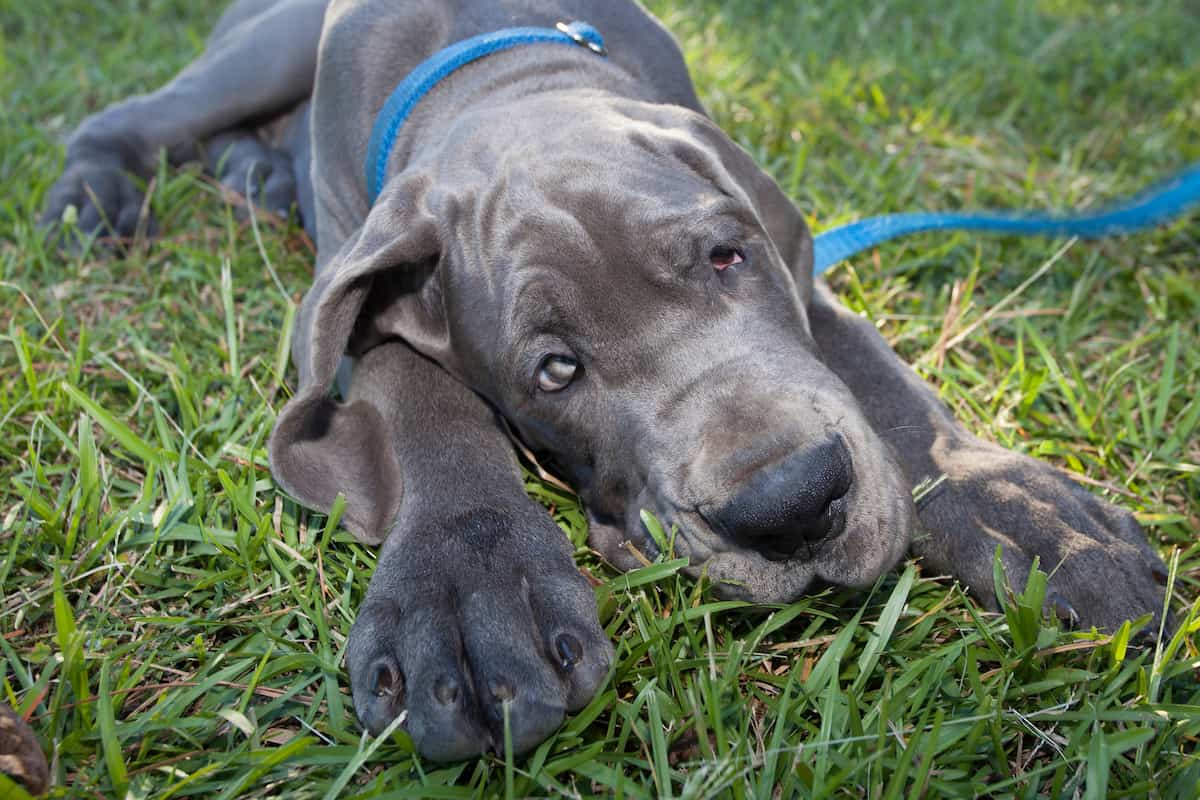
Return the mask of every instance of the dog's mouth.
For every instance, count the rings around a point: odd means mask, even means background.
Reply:
[[[766,512],[752,515],[748,524],[733,527],[717,513],[712,504],[701,504],[685,509],[674,507],[654,515],[662,529],[673,534],[678,554],[682,554],[679,548],[687,549],[689,556],[708,558],[721,554],[752,553],[769,561],[784,564],[810,564],[821,560],[826,552],[844,535],[850,534],[851,508],[856,499],[851,487],[826,501],[818,517],[800,523]],[[652,541],[644,520],[638,520],[642,536]]]
[[[836,476],[822,483],[811,481],[787,494],[773,493],[752,480],[720,502],[679,503],[647,487],[629,506],[622,519],[592,514],[593,545],[622,570],[640,566],[660,556],[688,558],[684,572],[695,578],[706,576],[718,596],[761,603],[786,603],[800,598],[817,581],[842,586],[867,586],[896,564],[906,549],[915,518],[911,498],[884,452],[874,453],[855,448],[854,469],[826,470],[826,474]],[[642,510],[649,511],[654,520],[645,520]]]
[[[673,556],[688,558],[689,564],[684,571],[694,577],[707,576],[718,596],[760,603],[790,603],[809,591],[816,581],[845,586],[865,586],[896,564],[907,546],[912,520],[903,512],[904,502],[898,502],[885,514],[854,513],[857,492],[852,490],[830,501],[817,527],[761,536],[759,531],[731,531],[710,520],[702,508],[656,514],[662,529],[672,535]],[[639,519],[638,531],[650,553],[657,555],[659,549]]]
[[[653,512],[653,522],[663,531],[663,538],[652,534],[642,516],[615,537],[614,530],[592,522],[592,544],[620,569],[629,569],[649,563],[659,557],[688,559],[682,571],[693,579],[708,579],[715,595],[728,599],[737,599],[758,603],[783,603],[793,601],[808,591],[819,576],[818,564],[826,545],[804,542],[792,552],[786,553],[762,543],[747,543],[738,537],[729,535],[711,524],[698,509],[675,509]]]

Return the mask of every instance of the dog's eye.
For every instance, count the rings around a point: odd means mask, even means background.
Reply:
[[[578,368],[578,363],[570,357],[558,355],[552,355],[545,358],[540,365],[538,376],[538,385],[541,390],[547,392],[557,392],[566,388],[572,381],[576,375]]]
[[[738,264],[743,263],[744,259],[743,253],[736,247],[725,245],[719,245],[711,250],[710,255],[710,261],[714,269],[721,271]]]

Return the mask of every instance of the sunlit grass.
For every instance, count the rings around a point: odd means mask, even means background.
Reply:
[[[62,158],[56,139],[105,102],[155,85],[197,53],[216,11],[178,0],[0,4],[0,180],[0,598],[2,699],[28,718],[50,754],[60,797],[134,797],[515,796],[1070,796],[1195,797],[1200,786],[1198,640],[1191,632],[1144,653],[1108,637],[1068,633],[1038,619],[1037,581],[999,617],[985,615],[951,583],[907,563],[868,592],[825,592],[784,608],[758,609],[716,600],[669,559],[620,577],[584,549],[584,518],[570,495],[530,476],[530,493],[552,507],[596,584],[604,625],[618,647],[614,679],[534,754],[509,762],[491,757],[447,767],[419,762],[404,740],[364,741],[353,719],[342,658],[347,634],[374,564],[374,552],[279,494],[266,469],[264,439],[295,378],[286,368],[286,335],[312,266],[312,246],[295,226],[261,222],[258,238],[194,169],[160,171],[151,188],[162,239],[123,258],[60,255],[43,247],[32,222]],[[872,213],[920,208],[1087,206],[1135,190],[1200,157],[1200,20],[1183,2],[804,2],[655,0],[649,4],[681,38],[708,108],[779,180],[819,229]],[[1194,218],[1149,235],[1068,247],[1049,270],[1021,287],[1064,243],[928,235],[890,245],[833,271],[831,280],[847,304],[871,318],[974,432],[1055,463],[1138,516],[1173,568],[1173,605],[1186,630],[1200,575],[1200,231]]]

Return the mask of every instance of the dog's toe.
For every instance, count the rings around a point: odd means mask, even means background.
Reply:
[[[546,658],[566,688],[565,704],[569,711],[578,711],[591,700],[606,680],[613,658],[613,645],[596,620],[592,589],[577,571],[566,578],[549,582],[542,591],[530,594],[530,602],[542,638],[541,645]]]
[[[366,676],[358,681],[366,688],[361,697],[355,696],[356,711],[364,727],[374,735],[380,734],[403,710],[406,697],[404,677],[396,661],[389,655],[384,654],[376,659],[366,667]]]
[[[399,612],[380,603],[361,608],[350,637],[347,657],[355,710],[361,725],[373,735],[378,735],[403,711],[407,695],[407,685],[396,652],[395,628]]]
[[[456,760],[484,752],[490,745],[490,736],[478,722],[473,687],[462,654],[462,646],[449,604],[433,596],[421,604],[404,608],[389,602],[376,602],[362,608],[351,634],[348,657],[355,710],[363,727],[378,736],[402,713],[406,716],[401,726],[409,732],[423,756],[440,761]]]
[[[468,663],[471,667],[478,699],[481,720],[491,735],[498,751],[504,747],[506,723],[513,753],[525,752],[548,736],[561,722],[566,712],[567,689],[537,639],[538,622],[522,593],[504,593],[478,592],[464,600],[461,619]]]
[[[435,761],[453,761],[477,755],[491,748],[493,740],[478,718],[478,703],[471,677],[464,664],[451,654],[425,653],[404,659],[415,669],[406,727],[421,755]]]

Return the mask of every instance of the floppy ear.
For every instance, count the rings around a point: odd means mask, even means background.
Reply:
[[[292,352],[300,373],[299,390],[278,415],[268,446],[271,468],[275,480],[289,493],[308,506],[328,513],[338,492],[347,498],[342,524],[362,542],[380,544],[398,515],[402,493],[401,473],[395,446],[397,432],[384,421],[391,416],[362,398],[340,403],[329,393],[341,360],[347,352],[360,353],[387,337],[407,315],[401,307],[418,283],[413,277],[436,262],[439,246],[436,222],[426,206],[425,180],[401,177],[377,203],[358,232],[319,273],[301,305]]]
[[[364,399],[342,404],[323,394],[310,393],[298,396],[288,403],[278,417],[269,444],[271,469],[277,483],[304,505],[328,513],[338,493],[345,495],[346,504],[341,524],[365,544],[381,544],[398,515],[402,496],[402,480],[394,444],[394,432],[389,430],[378,410]]]

